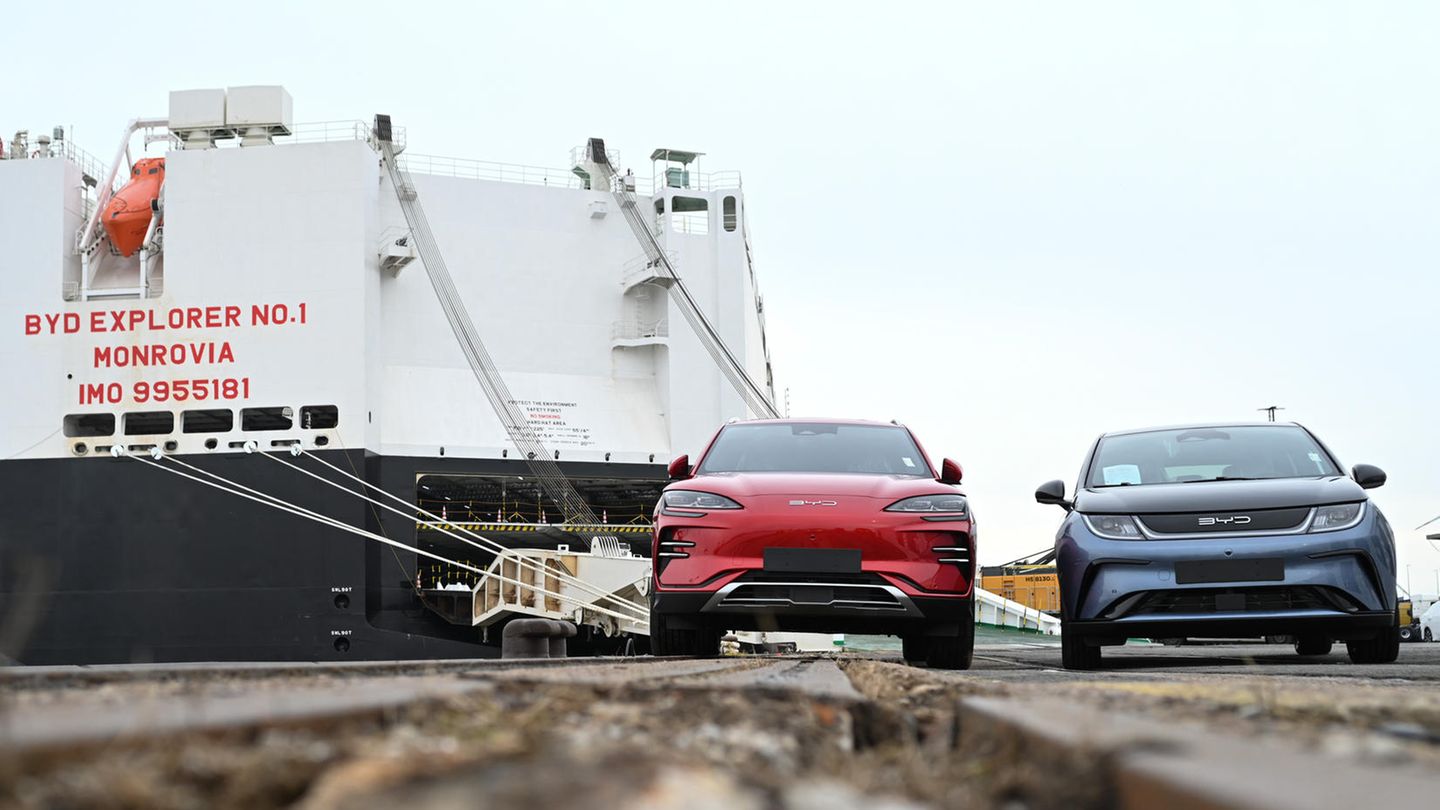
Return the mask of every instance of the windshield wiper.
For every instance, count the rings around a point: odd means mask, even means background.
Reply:
[[[1125,482],[1093,485],[1089,488],[1106,488],[1126,486],[1132,486],[1136,485],[1135,482],[1130,482]]]
[[[1238,481],[1263,480],[1262,478],[1238,476],[1217,476],[1212,478],[1187,480],[1179,483],[1195,483],[1219,481]]]

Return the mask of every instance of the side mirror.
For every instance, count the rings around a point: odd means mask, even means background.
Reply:
[[[1050,505],[1059,505],[1068,512],[1073,510],[1073,503],[1065,499],[1065,483],[1061,480],[1053,480],[1039,486],[1035,492],[1035,498],[1038,503]]]
[[[1352,477],[1363,489],[1371,489],[1379,487],[1386,483],[1387,475],[1383,470],[1373,465],[1365,464],[1357,464],[1352,469]]]
[[[960,465],[956,462],[947,458],[942,461],[941,472],[939,479],[941,483],[952,485],[959,484],[963,476],[963,471]]]
[[[691,477],[691,469],[688,454],[679,456],[669,463],[667,470],[668,475],[671,480],[679,480]]]

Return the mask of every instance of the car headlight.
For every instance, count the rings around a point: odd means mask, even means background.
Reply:
[[[1084,519],[1091,532],[1106,539],[1129,540],[1143,539],[1143,535],[1134,519],[1130,516],[1116,515],[1085,515]]]
[[[1333,531],[1352,527],[1358,523],[1363,513],[1363,502],[1317,507],[1310,529],[1311,532]]]
[[[683,509],[706,510],[738,509],[742,508],[740,504],[726,497],[712,493],[684,490],[668,490],[663,493],[663,502],[666,507]]]
[[[885,511],[900,512],[954,513],[963,514],[967,512],[968,504],[965,496],[951,493],[945,494],[919,496],[903,499],[886,507]]]

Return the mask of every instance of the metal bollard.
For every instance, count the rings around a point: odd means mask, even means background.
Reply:
[[[551,624],[556,625],[556,633],[549,640],[549,657],[553,659],[567,657],[568,651],[567,639],[576,636],[578,631],[576,625],[567,621],[552,621]]]
[[[501,659],[522,658],[550,658],[550,640],[556,631],[553,625],[556,623],[546,619],[531,618],[512,620],[505,626],[502,637]]]

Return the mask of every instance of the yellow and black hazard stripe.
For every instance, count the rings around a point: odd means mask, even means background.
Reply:
[[[572,524],[535,524],[456,522],[425,521],[419,524],[420,530],[437,531],[454,531],[459,530],[483,532],[501,532],[512,533],[535,532],[542,528],[551,528],[573,533],[622,534],[642,534],[649,533],[652,527],[648,525]]]

